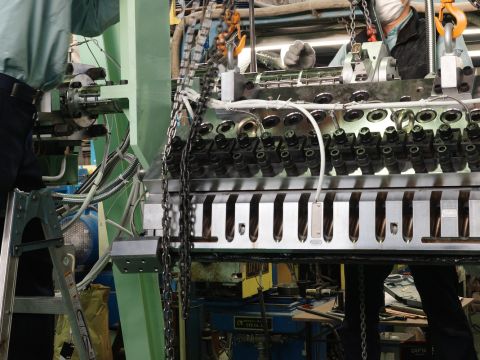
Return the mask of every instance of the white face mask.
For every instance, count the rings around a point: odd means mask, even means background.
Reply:
[[[376,13],[379,19],[382,24],[387,24],[392,22],[399,18],[405,8],[408,3],[408,0],[376,0],[375,5]]]

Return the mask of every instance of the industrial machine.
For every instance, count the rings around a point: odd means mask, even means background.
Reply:
[[[213,1],[205,2],[200,10],[200,1],[193,1],[191,14],[184,19],[187,24],[179,78],[173,82],[172,110],[164,144],[142,180],[149,192],[144,206],[143,235],[130,238],[121,235],[114,241],[111,254],[118,270],[127,275],[152,273],[161,275],[166,357],[172,359],[174,351],[172,269],[178,259],[179,294],[184,318],[188,318],[191,279],[198,275],[192,261],[219,262],[267,263],[271,261],[309,261],[470,261],[478,258],[480,247],[480,195],[478,191],[480,163],[480,97],[475,69],[464,65],[455,50],[455,38],[462,33],[463,22],[443,24],[437,20],[437,29],[445,35],[446,52],[436,70],[434,14],[431,1],[427,7],[429,76],[423,79],[401,80],[395,60],[389,55],[380,33],[376,41],[360,44],[352,40],[344,66],[258,73],[253,55],[251,72],[242,75],[237,66],[236,57],[246,43],[233,1],[228,1],[218,10]],[[212,14],[221,11],[223,20],[215,43],[205,52],[205,43],[212,29]],[[250,7],[250,38],[255,39],[255,24]],[[255,55],[255,43],[251,40],[251,51]]]

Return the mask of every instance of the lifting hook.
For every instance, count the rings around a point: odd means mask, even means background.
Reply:
[[[241,20],[240,15],[238,11],[233,11],[227,10],[225,14],[224,21],[227,26],[227,30],[219,34],[217,38],[217,48],[224,56],[228,55],[227,43],[232,35],[235,35],[236,39],[236,45],[233,54],[236,58],[238,56],[245,46],[246,42],[246,35],[242,34],[240,26]]]
[[[438,32],[441,36],[445,36],[445,31],[444,27],[442,23],[444,16],[445,10],[449,12],[455,19],[456,24],[453,29],[453,38],[455,39],[462,35],[463,31],[467,28],[467,19],[465,14],[462,10],[458,8],[453,4],[455,0],[441,0],[441,3],[438,17],[435,17],[435,24]]]

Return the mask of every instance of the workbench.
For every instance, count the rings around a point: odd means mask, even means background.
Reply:
[[[338,324],[338,321],[330,319],[304,312],[298,309],[292,318],[294,321],[307,322],[316,322],[334,324]],[[406,320],[396,320],[380,321],[380,324],[384,325],[395,326],[418,327],[427,327],[428,323],[426,319],[411,319],[407,318]],[[331,300],[314,307],[311,310],[324,313],[331,311],[334,305],[335,300]],[[473,298],[462,298],[462,307],[465,309],[473,302]]]

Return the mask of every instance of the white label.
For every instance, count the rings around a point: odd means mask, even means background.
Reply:
[[[312,238],[321,238],[322,234],[323,218],[323,203],[317,202],[313,202],[312,204],[311,219],[311,234]]]

